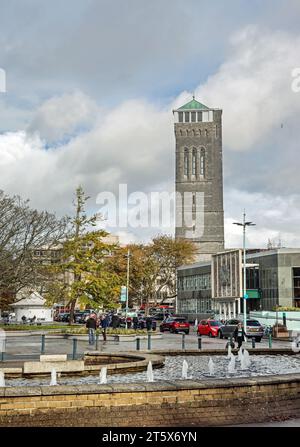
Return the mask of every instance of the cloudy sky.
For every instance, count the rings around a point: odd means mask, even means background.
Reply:
[[[96,196],[103,191],[118,192],[118,184],[128,184],[128,192],[173,191],[175,147],[172,116],[172,109],[185,103],[194,92],[197,99],[209,106],[223,108],[224,205],[227,248],[241,245],[240,229],[231,223],[241,219],[244,207],[248,218],[258,225],[248,232],[248,245],[265,247],[268,239],[281,240],[283,246],[300,246],[299,118],[300,114],[300,93],[295,73],[300,66],[300,0],[214,0],[150,0],[51,0],[0,0],[0,68],[6,72],[6,92],[0,93],[0,190],[30,199],[32,206],[62,214],[71,212],[73,194],[77,185],[81,183],[89,197],[89,212],[97,210]],[[122,240],[144,240],[157,233],[158,229],[120,228]]]

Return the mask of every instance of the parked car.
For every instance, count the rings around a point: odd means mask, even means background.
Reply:
[[[59,313],[56,318],[56,321],[61,322],[67,322],[70,314],[68,313]]]
[[[83,324],[87,321],[86,320],[90,314],[89,312],[75,312],[74,317],[75,323]]]
[[[210,337],[215,337],[219,336],[219,332],[221,327],[223,326],[221,322],[217,320],[210,319],[206,320],[201,320],[197,328],[197,334],[200,335],[207,335]]]
[[[163,332],[166,330],[168,330],[172,333],[180,332],[184,332],[189,335],[190,328],[190,324],[185,318],[181,317],[169,317],[162,321],[162,322],[160,326],[160,331]]]
[[[138,329],[145,329],[146,327],[146,317],[140,317],[138,321]],[[151,318],[152,330],[155,331],[157,327],[157,323],[156,321],[152,316]]]
[[[246,322],[246,329],[245,331],[246,337],[250,338],[254,338],[255,337],[256,342],[260,342],[262,337],[263,337],[264,331],[262,326],[259,322],[258,320],[252,319],[247,319]],[[238,319],[232,319],[227,321],[226,321],[225,325],[221,326],[219,332],[219,337],[222,338],[226,338],[226,339],[233,335],[234,332],[239,322],[243,324],[243,321]]]
[[[167,318],[167,317],[171,317],[173,316],[170,312],[166,311],[167,312],[159,312],[155,313],[152,315],[151,316],[156,320],[163,320]]]
[[[247,337],[254,338],[258,342],[260,342],[264,334],[264,329],[260,322],[258,320],[252,319],[248,319],[250,320],[246,320],[246,330],[245,332]]]

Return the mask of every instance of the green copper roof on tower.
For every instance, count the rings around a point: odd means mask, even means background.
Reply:
[[[209,110],[209,108],[196,100],[195,101],[195,97],[193,95],[193,99],[189,102],[184,105],[177,110],[189,110],[193,109],[202,110]]]

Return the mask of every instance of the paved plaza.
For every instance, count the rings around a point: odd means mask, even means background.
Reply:
[[[38,358],[41,353],[42,337],[40,333],[36,335],[6,336],[6,349],[4,362],[19,361],[30,359]],[[78,337],[74,336],[65,339],[56,337],[50,334],[46,334],[45,341],[45,354],[68,354],[71,358],[73,351],[73,340],[77,337],[77,356],[81,355],[86,351],[96,350],[96,345],[88,345],[88,336],[84,337],[82,336]],[[157,331],[152,333],[159,336],[159,338],[151,337],[151,350],[178,349],[182,349],[182,334],[161,333]],[[98,345],[98,350],[105,352],[113,352],[136,351],[136,340],[124,341],[118,341],[111,339],[104,341],[100,335]],[[202,336],[202,350],[220,349],[224,348],[229,340],[215,338],[211,338]],[[196,332],[192,332],[184,337],[185,349],[198,349],[198,338]],[[272,345],[273,348],[291,348],[291,341],[283,341],[273,340]],[[256,343],[256,348],[268,348],[269,344],[268,339],[262,339],[261,343]],[[140,350],[147,350],[148,346],[147,337],[140,340]],[[252,343],[249,341],[242,345],[246,348],[252,348]]]

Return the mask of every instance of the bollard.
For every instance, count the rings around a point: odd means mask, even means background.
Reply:
[[[252,348],[255,348],[255,339],[256,338],[252,337]]]
[[[269,337],[269,348],[272,348],[272,335],[270,332]]]
[[[74,338],[73,341],[73,348],[72,359],[75,360],[76,360],[77,352],[77,338]]]
[[[286,314],[287,313],[283,312],[283,325],[286,327],[287,326],[286,321]]]
[[[138,336],[136,339],[136,350],[140,350],[140,339]]]
[[[198,336],[198,349],[201,350],[202,348],[202,340],[201,336]]]
[[[99,339],[99,335],[97,332],[96,337],[96,345],[95,348],[97,352],[98,350],[98,345]]]
[[[148,332],[148,350],[151,350],[151,332]]]
[[[45,352],[45,335],[44,333],[41,337],[41,354],[44,354]]]
[[[182,350],[185,350],[185,333],[182,333]]]
[[[4,362],[4,355],[6,354],[4,354],[6,350],[6,338],[2,343],[2,348],[0,354],[0,361],[3,362]]]

